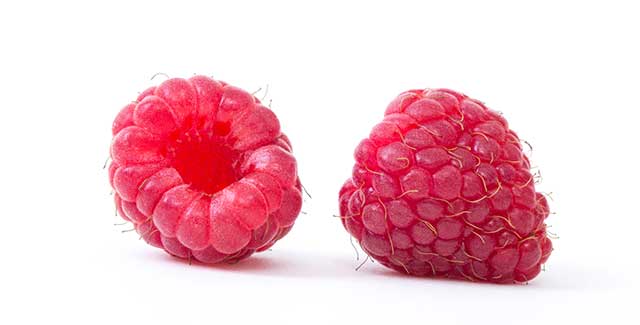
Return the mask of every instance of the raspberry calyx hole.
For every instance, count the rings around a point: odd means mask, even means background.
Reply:
[[[218,135],[204,132],[199,132],[196,128],[187,132],[179,134],[169,143],[168,152],[171,159],[171,166],[176,169],[183,179],[186,184],[190,184],[193,189],[208,194],[213,194],[223,189],[238,180],[238,176],[235,171],[234,164],[237,160],[237,155],[227,144],[224,138]]]

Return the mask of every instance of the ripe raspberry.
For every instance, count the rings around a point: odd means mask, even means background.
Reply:
[[[301,187],[297,174],[296,162],[288,138],[280,132],[279,122],[274,113],[246,91],[203,76],[196,76],[189,79],[170,79],[141,93],[135,102],[124,107],[114,120],[112,132],[114,136],[111,146],[110,182],[115,191],[115,202],[118,213],[126,220],[132,222],[136,230],[145,241],[175,256],[188,259],[194,258],[205,263],[234,262],[269,248],[290,230],[301,208]]]
[[[356,162],[351,178],[346,181],[339,194],[340,210],[344,227],[360,244],[365,252],[385,266],[408,274],[420,276],[441,276],[502,283],[525,282],[536,277],[553,249],[547,234],[544,219],[550,214],[545,196],[536,192],[528,158],[523,153],[519,139],[502,116],[490,110],[477,100],[447,89],[430,90],[412,90],[402,93],[387,107],[384,120],[373,128],[368,138],[361,141],[354,153]]]

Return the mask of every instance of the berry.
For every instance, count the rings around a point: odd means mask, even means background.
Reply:
[[[280,132],[279,121],[272,111],[251,95],[243,90],[204,76],[195,76],[189,79],[170,79],[141,93],[135,102],[124,106],[113,122],[109,181],[115,191],[115,203],[118,214],[131,223],[139,234],[146,242],[180,258],[193,259],[206,263],[235,262],[270,247],[290,230],[301,209],[301,187],[297,174],[296,162],[288,138]]]
[[[501,115],[487,108],[483,103],[447,89],[405,91],[388,105],[384,118],[356,148],[354,155],[356,161],[351,178],[344,183],[339,195],[340,210],[344,227],[358,241],[365,252],[385,266],[411,275],[445,277],[501,283],[526,282],[537,276],[551,253],[552,245],[547,235],[544,221],[550,212],[544,195],[536,192],[528,158],[523,153],[520,140]]]

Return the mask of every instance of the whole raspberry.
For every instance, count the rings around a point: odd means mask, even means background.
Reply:
[[[289,232],[301,208],[301,187],[297,174],[296,161],[292,154],[288,138],[280,132],[279,122],[274,113],[246,91],[203,76],[196,76],[189,79],[170,79],[141,93],[136,101],[124,107],[114,120],[112,132],[114,136],[111,146],[110,182],[115,191],[115,202],[118,213],[126,220],[132,222],[135,229],[145,241],[178,257],[197,260],[205,263],[234,262],[249,256],[254,252],[266,250]]]
[[[415,276],[440,276],[502,283],[525,282],[537,276],[552,250],[551,242],[546,234],[545,218],[550,214],[546,198],[536,191],[528,159],[523,153],[519,139],[502,116],[490,110],[477,100],[447,89],[405,91],[389,104],[382,122],[373,127],[369,137],[360,142],[354,153],[356,162],[351,178],[344,185],[339,193],[340,210],[344,227],[358,241],[365,252],[385,266]]]

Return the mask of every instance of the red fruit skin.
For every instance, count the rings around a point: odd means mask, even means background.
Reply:
[[[545,219],[550,215],[546,198],[536,190],[528,159],[523,153],[519,138],[509,127],[505,119],[478,101],[447,88],[405,91],[388,105],[383,121],[374,126],[368,138],[361,141],[354,153],[355,163],[352,176],[343,186],[339,194],[339,207],[344,228],[358,241],[365,252],[386,267],[415,276],[444,277],[499,283],[527,282],[536,277],[552,252],[552,244],[546,233]]]
[[[115,192],[116,211],[124,219],[132,223],[142,239],[176,257],[203,262],[208,264],[239,261],[257,252],[266,250],[290,231],[301,209],[302,197],[296,162],[289,139],[281,132],[279,121],[273,112],[244,90],[205,76],[195,76],[189,79],[170,79],[141,93],[135,102],[128,104],[117,114],[112,127],[113,139],[110,150],[112,162],[109,167],[109,181]]]

